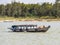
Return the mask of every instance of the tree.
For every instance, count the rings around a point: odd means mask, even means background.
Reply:
[[[60,3],[60,0],[56,0],[56,3]]]
[[[1,16],[5,16],[5,7],[2,3],[2,5],[0,5],[0,14]]]

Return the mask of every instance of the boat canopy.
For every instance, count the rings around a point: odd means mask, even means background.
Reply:
[[[36,25],[15,25],[11,26],[14,28],[15,27],[23,27],[30,28],[28,27],[32,28],[30,27],[35,28],[38,26]]]

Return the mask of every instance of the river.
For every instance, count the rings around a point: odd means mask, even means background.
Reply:
[[[60,21],[55,21],[47,22],[33,21],[22,21],[18,22],[0,22],[0,45],[60,45]],[[50,25],[51,26],[49,30],[46,32],[45,33],[41,32],[13,32],[9,29],[7,29],[13,25],[19,25],[20,24],[37,24],[38,26],[43,25],[47,26]]]

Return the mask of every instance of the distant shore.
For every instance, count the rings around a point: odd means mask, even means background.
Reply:
[[[34,18],[17,18],[9,17],[7,18],[0,18],[0,22],[11,22],[22,21],[42,21],[46,22],[55,21],[60,21],[60,19],[46,19]]]

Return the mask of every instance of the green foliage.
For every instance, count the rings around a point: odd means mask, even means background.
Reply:
[[[55,18],[60,17],[60,3],[53,4],[45,3],[44,3],[41,5],[37,3],[38,4],[26,4],[17,2],[13,2],[10,4],[5,5],[1,4],[0,7],[0,16],[5,16],[18,18],[21,17],[32,17],[45,18],[51,18],[51,17]]]

